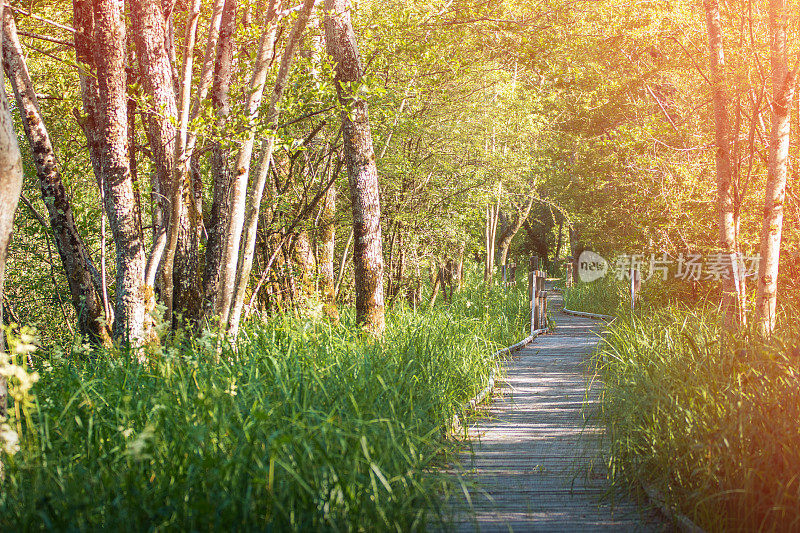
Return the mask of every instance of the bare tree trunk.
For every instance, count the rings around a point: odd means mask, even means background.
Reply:
[[[737,225],[734,192],[734,171],[731,160],[731,145],[730,120],[727,105],[728,101],[722,26],[718,0],[703,0],[709,40],[710,64],[715,127],[717,187],[717,208],[720,250],[735,260],[738,249],[736,233]],[[742,295],[735,285],[733,275],[723,281],[723,296],[722,305],[726,323],[732,326],[743,324],[745,310]],[[736,269],[736,262],[732,261],[732,271]]]
[[[306,299],[314,293],[314,277],[316,269],[316,258],[314,254],[309,233],[307,229],[303,228],[298,231],[294,240],[293,253],[293,259],[299,275],[299,285],[298,295]]]
[[[336,299],[338,300],[339,298],[342,282],[344,277],[345,269],[350,247],[352,243],[354,234],[353,230],[351,230],[345,245],[340,262],[338,275],[336,283],[335,292]]]
[[[383,259],[380,220],[379,185],[369,119],[367,102],[359,97],[356,90],[362,76],[362,67],[350,18],[350,0],[325,0],[325,25],[327,49],[336,64],[335,71],[335,81],[342,112],[344,151],[350,186],[355,242],[354,251],[357,322],[376,335],[382,335],[385,328],[383,284]]]
[[[320,247],[318,261],[320,286],[325,314],[334,321],[338,321],[338,312],[335,299],[334,258],[335,242],[335,222],[336,188],[332,185],[325,196],[322,212],[320,232]]]
[[[172,65],[167,49],[167,38],[166,23],[159,0],[130,1],[132,27],[139,68],[139,79],[148,98],[149,105],[144,109],[143,116],[155,169],[153,188],[157,196],[154,208],[154,241],[148,263],[157,270],[162,258],[167,239],[167,228],[173,224],[171,203],[175,195],[172,184],[176,131],[177,108],[174,90]],[[172,301],[171,265],[163,265],[161,270],[163,277],[162,285],[169,315]],[[149,297],[152,293],[152,281],[148,278],[146,265],[145,283]]]
[[[458,255],[457,270],[455,274],[456,278],[456,292],[460,292],[463,288],[464,274],[464,262],[466,247],[466,242],[464,241],[459,242]]]
[[[237,332],[246,290],[252,268],[261,202],[271,163],[275,139],[275,134],[268,134],[262,142],[259,160],[249,199],[245,207],[245,200],[248,177],[247,173],[237,175],[237,185],[234,190],[229,240],[226,244],[225,257],[231,256],[234,271],[226,270],[224,276],[226,283],[230,281],[234,292],[224,301],[230,306],[228,311],[230,319],[229,324],[224,321],[227,317],[224,310],[221,319],[233,336]],[[280,113],[279,104],[287,83],[292,62],[309,19],[315,0],[304,0],[282,56],[281,64],[266,113],[266,124],[275,129]],[[267,66],[265,62],[263,75],[259,72],[254,72],[253,85],[257,84],[263,89]],[[242,241],[245,247],[241,250],[241,259],[238,261]],[[250,150],[252,150],[253,140],[251,135]],[[237,172],[243,167],[237,166]]]
[[[170,192],[171,192],[171,208],[168,226],[167,246],[165,251],[164,266],[165,275],[164,296],[168,322],[172,325],[174,307],[173,303],[174,287],[174,260],[178,245],[178,239],[181,232],[181,218],[196,223],[195,210],[186,207],[194,204],[194,193],[190,180],[190,170],[191,158],[187,157],[186,148],[188,140],[188,127],[190,108],[190,95],[195,42],[200,8],[200,0],[193,0],[186,26],[186,33],[177,112],[179,123],[176,141],[173,145],[173,156]]]
[[[99,293],[100,278],[76,227],[72,210],[58,170],[55,153],[41,113],[35,91],[28,71],[12,14],[6,9],[3,21],[4,40],[3,47],[3,57],[4,67],[12,86],[36,167],[42,198],[47,208],[54,239],[64,268],[78,320],[79,331],[93,342],[102,342],[110,339],[110,331],[104,323],[111,324],[112,317],[102,321],[104,314],[103,306]]]
[[[219,313],[220,280],[223,252],[230,213],[230,198],[231,178],[227,160],[228,154],[219,141],[214,141],[211,152],[211,172],[213,179],[213,196],[210,216],[203,283],[206,307],[205,312],[208,317]],[[223,11],[217,53],[214,69],[212,93],[212,103],[217,114],[216,133],[220,135],[230,113],[229,94],[232,77],[232,66],[234,46],[233,39],[236,22],[237,0],[226,0]]]
[[[502,235],[498,246],[500,251],[501,265],[506,265],[508,252],[513,239],[527,219],[530,214],[535,198],[534,194],[532,193],[528,200],[527,204],[517,213],[514,220]]]
[[[194,151],[197,139],[197,132],[193,129],[188,132],[182,160],[184,166],[181,170],[183,173],[182,182],[187,184],[184,190],[173,278],[174,287],[173,306],[182,315],[185,325],[195,325],[199,322],[203,309],[204,294],[199,251],[203,228],[202,211],[203,186]],[[217,49],[219,39],[225,0],[215,0],[206,40],[205,55],[189,118],[190,123],[198,117],[212,83]]]
[[[489,204],[487,207],[486,217],[485,236],[486,253],[484,277],[484,282],[491,283],[493,278],[495,264],[496,234],[500,212],[500,199],[498,194],[496,205]]]
[[[438,259],[433,259],[431,265],[431,274],[432,288],[428,306],[429,310],[434,308],[443,280],[443,265],[440,265]]]
[[[5,271],[9,244],[13,225],[14,215],[19,199],[22,187],[23,177],[22,161],[9,107],[5,94],[2,72],[0,75],[0,325],[4,324],[2,307]],[[0,420],[5,418],[7,411],[7,396],[8,392],[6,378],[0,375]],[[6,352],[4,332],[0,332],[0,352]],[[5,13],[5,0],[0,0],[0,17]],[[0,476],[2,473],[2,466],[0,462]]]
[[[557,242],[554,259],[555,262],[558,263],[561,251],[563,240],[563,225],[564,221],[563,216],[559,222]]]
[[[776,320],[777,285],[783,218],[783,209],[787,180],[789,156],[791,106],[796,82],[796,72],[789,72],[787,56],[787,25],[786,0],[770,0],[769,17],[773,91],[772,112],[772,128],[769,146],[768,174],[765,193],[763,222],[761,232],[759,276],[757,285],[756,308],[756,320],[759,333],[764,336],[769,336],[775,328]]]
[[[76,28],[76,50],[79,37],[90,35],[93,39],[92,56],[97,78],[97,98],[92,94],[86,94],[84,104],[98,133],[89,139],[90,145],[96,139],[100,154],[100,172],[99,179],[104,198],[104,205],[115,241],[117,262],[116,305],[115,319],[113,331],[115,339],[138,344],[145,338],[145,296],[144,281],[145,259],[138,206],[135,198],[127,150],[127,103],[125,63],[125,29],[122,0],[96,0],[92,6],[93,32],[87,33],[87,27]],[[87,21],[77,13],[84,9],[82,0],[75,0],[76,21]]]

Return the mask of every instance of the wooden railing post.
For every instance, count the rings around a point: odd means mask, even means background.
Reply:
[[[539,329],[540,315],[540,306],[538,284],[538,277],[535,272],[534,292],[533,303],[532,315],[531,334]]]
[[[549,326],[547,314],[548,300],[548,294],[546,290],[544,290],[542,296],[542,304],[543,328],[548,328]]]
[[[641,287],[641,278],[640,273],[638,267],[632,265],[630,269],[630,285],[631,307],[631,312],[635,311],[636,301],[638,298]]]

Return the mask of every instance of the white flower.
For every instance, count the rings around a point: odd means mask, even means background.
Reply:
[[[231,397],[235,397],[237,394],[237,386],[235,381],[236,380],[232,381],[229,387],[225,392],[231,396]]]
[[[0,450],[9,455],[13,455],[20,449],[19,444],[19,438],[16,432],[12,429],[10,425],[6,423],[2,423],[0,426]]]
[[[140,434],[139,434],[128,444],[126,452],[130,455],[137,459],[141,459],[145,457],[145,450],[149,441],[154,439],[155,433],[154,428],[148,424]]]

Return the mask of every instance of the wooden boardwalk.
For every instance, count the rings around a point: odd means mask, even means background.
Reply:
[[[644,510],[628,499],[610,496],[604,467],[598,459],[603,430],[588,412],[597,406],[598,384],[588,388],[587,359],[597,344],[603,322],[556,313],[556,332],[538,338],[514,356],[508,363],[506,380],[498,384],[500,397],[495,399],[478,422],[470,428],[472,450],[463,453],[454,471],[470,486],[470,503],[463,494],[458,502],[451,503],[456,531],[658,531],[666,528],[655,512]],[[559,310],[561,302],[558,295],[552,302]]]

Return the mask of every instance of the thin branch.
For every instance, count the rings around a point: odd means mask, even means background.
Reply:
[[[8,5],[8,7],[14,11],[23,15],[39,21],[59,28],[72,33],[75,33],[75,29],[69,26],[58,23],[31,13],[23,9],[14,6]]]
[[[17,32],[20,35],[31,37],[36,39],[43,40],[69,47],[74,47],[74,43],[57,39],[43,35],[18,29]]]

